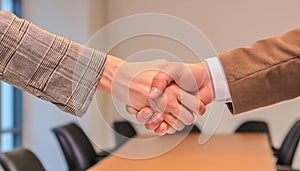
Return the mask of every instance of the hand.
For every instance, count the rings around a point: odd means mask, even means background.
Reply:
[[[110,93],[116,97],[123,102],[131,106],[133,111],[141,110],[141,108],[146,106],[151,107],[148,99],[148,95],[150,92],[150,88],[153,77],[164,67],[167,66],[168,62],[164,60],[160,60],[145,62],[125,62],[120,59],[116,58],[112,56],[108,55],[106,63],[106,66],[99,84],[98,89]],[[175,119],[170,116],[168,120],[176,121],[178,119],[184,122],[182,123],[178,122],[176,128],[181,130],[184,126],[184,124],[191,124],[193,121],[193,114],[187,110],[185,110],[185,114]],[[171,93],[173,91],[165,91],[169,92],[167,97],[169,101],[175,102],[171,104],[178,106],[179,109],[181,105],[176,99],[179,98]],[[143,118],[149,119],[153,116],[152,120],[158,121],[160,122],[154,122],[161,124],[161,114],[156,111],[155,116],[149,115],[144,115]],[[176,125],[175,122],[170,122],[174,125]],[[173,86],[172,90],[175,90],[175,86]],[[190,94],[184,93],[188,96]]]
[[[188,64],[176,63],[170,63],[162,69],[153,79],[151,93],[149,97],[155,101],[160,110],[164,109],[158,104],[161,104],[160,98],[162,96],[162,92],[165,92],[167,87],[173,84],[172,82],[174,82],[180,87],[184,90],[194,95],[199,100],[192,100],[188,98],[181,98],[181,103],[195,113],[202,115],[206,111],[204,106],[208,104],[213,100],[214,96],[211,79],[207,68],[205,63]],[[168,129],[175,127],[171,124],[166,128],[166,127],[163,121],[160,125],[156,124],[156,125],[149,123],[145,124],[147,129],[154,130],[157,134],[157,129],[161,130],[162,127],[167,129],[158,133],[160,134],[164,134],[164,131],[169,133],[173,133],[174,131],[173,129],[169,130]],[[145,108],[137,113],[137,118],[141,118],[145,113],[146,110],[149,114],[149,108]],[[166,111],[172,105],[170,100],[166,105]],[[132,113],[135,111],[131,111]]]
[[[165,134],[166,132],[170,134],[170,133],[174,133],[183,129],[187,125],[192,124],[194,120],[194,116],[190,110],[185,106],[181,104],[183,99],[192,102],[196,102],[189,104],[191,108],[197,109],[199,100],[194,96],[183,91],[179,88],[173,83],[167,87],[163,95],[159,97],[154,101],[150,102],[151,108],[147,107],[143,108],[140,112],[128,106],[127,105],[127,110],[129,113],[136,114],[137,119],[140,123],[145,124],[146,122],[146,128],[150,130],[154,130],[156,134],[161,135]],[[159,109],[164,108],[164,111]]]
[[[162,69],[153,79],[151,87],[150,98],[155,99],[160,96],[171,83],[174,82],[182,89],[190,93],[198,96],[200,101],[199,102],[205,105],[209,104],[214,98],[214,94],[213,90],[212,83],[208,69],[205,62],[198,63],[194,64],[188,64],[173,62],[171,62]],[[199,110],[194,112],[201,115],[205,112],[199,107]],[[186,105],[189,106],[189,102],[188,101]]]
[[[98,86],[98,90],[103,91],[109,93],[118,98],[118,99],[126,104],[133,106],[136,109],[140,109],[145,106],[149,106],[148,99],[148,95],[150,91],[151,81],[153,77],[157,74],[159,69],[160,70],[169,63],[165,60],[158,60],[146,62],[126,62],[118,58],[108,55],[107,58],[106,65],[101,78]]]

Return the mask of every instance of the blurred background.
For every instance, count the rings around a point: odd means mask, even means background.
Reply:
[[[280,34],[300,25],[300,0],[281,1],[277,0],[257,0],[249,1],[229,0],[225,1],[213,0],[187,0],[183,1],[165,0],[154,0],[150,1],[140,0],[50,0],[0,0],[1,9],[13,11],[18,15],[55,34],[66,37],[84,45],[91,37],[95,33],[104,26],[109,23],[123,17],[140,13],[162,13],[172,15],[183,19],[194,25],[204,33],[214,46],[219,54],[239,47],[248,46],[257,40]],[[39,157],[46,169],[51,171],[68,170],[59,146],[53,134],[50,130],[55,127],[73,121],[77,123],[77,119],[73,116],[62,112],[53,105],[26,93],[15,89],[4,83],[1,83],[1,117],[0,121],[1,131],[0,141],[1,151],[7,151],[19,146],[28,147]],[[278,148],[291,125],[300,117],[300,98],[292,100],[235,116],[231,115],[226,107],[221,123],[218,128],[216,133],[232,133],[243,122],[247,120],[263,120],[269,124],[273,145]],[[160,49],[168,51],[183,58],[190,58],[193,54],[177,42],[165,38],[146,36],[140,36],[121,43],[110,52],[112,54],[121,58],[125,58],[134,53],[146,49]],[[115,110],[108,95],[98,93],[103,115],[107,123],[123,119]],[[100,134],[105,144],[108,148],[115,146],[110,130],[103,129],[97,130],[92,130],[92,134]],[[300,153],[298,149],[294,163],[294,167],[300,169]],[[142,125],[134,125],[137,132],[147,133]],[[195,124],[202,129],[204,120],[205,119],[201,118]],[[98,125],[104,124],[99,121]]]

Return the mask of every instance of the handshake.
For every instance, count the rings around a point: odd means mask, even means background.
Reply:
[[[153,130],[157,135],[172,134],[183,129],[187,125],[193,124],[194,118],[194,114],[202,115],[205,111],[205,106],[214,100],[214,93],[213,86],[208,67],[205,62],[190,64],[174,62],[169,62],[165,60],[158,60],[146,62],[127,62],[108,54],[105,68],[98,87],[98,90],[104,91],[109,93],[116,97],[127,105],[126,108],[129,113],[136,114],[136,117],[139,122],[145,125],[148,130]]]

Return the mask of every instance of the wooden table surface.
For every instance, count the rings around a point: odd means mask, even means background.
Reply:
[[[215,171],[276,171],[274,160],[267,136],[263,134],[244,134],[222,135],[215,135],[204,144],[200,145],[198,142],[199,138],[199,134],[189,134],[184,140],[173,149],[162,155],[148,159],[132,159],[124,158],[113,155],[111,155],[90,168],[89,171],[168,171]],[[154,150],[163,144],[171,141],[178,136],[183,136],[181,135],[173,135],[171,136],[164,136],[154,140],[154,146],[144,145],[141,143],[137,144],[136,142],[129,140],[118,150],[124,152],[130,152],[134,151],[136,154]]]

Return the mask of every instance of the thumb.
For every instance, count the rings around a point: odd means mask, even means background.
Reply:
[[[173,81],[173,78],[169,75],[165,73],[162,71],[161,71],[154,77],[153,78],[151,86],[151,89],[149,97],[150,99],[154,99],[162,95],[165,90],[169,84]]]
[[[154,99],[158,97],[163,94],[163,93],[168,86],[174,79],[177,75],[178,69],[180,69],[180,67],[174,63],[172,62],[168,64],[168,65],[158,72],[158,74],[154,76],[152,81],[150,94],[149,97],[149,98]]]

